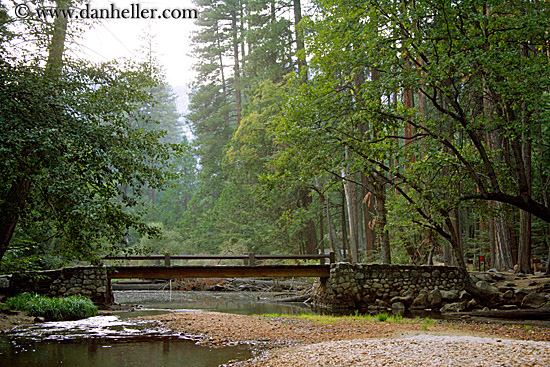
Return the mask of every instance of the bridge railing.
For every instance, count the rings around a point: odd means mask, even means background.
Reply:
[[[319,260],[321,265],[325,265],[327,259],[330,264],[335,263],[335,253],[326,254],[294,255],[263,255],[250,252],[251,253],[240,255],[168,255],[135,255],[113,256],[106,256],[101,259],[108,260],[164,260],[164,266],[171,266],[171,260],[243,260],[245,266],[255,266],[258,260]]]

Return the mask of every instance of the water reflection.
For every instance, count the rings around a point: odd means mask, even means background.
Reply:
[[[20,343],[9,341],[4,337],[0,337],[0,365],[15,367],[40,367],[57,365],[81,367],[116,366],[141,366],[169,367],[173,366],[204,367],[219,366],[233,359],[243,360],[249,358],[251,353],[247,347],[236,347],[210,348],[196,345],[190,340],[173,339],[168,337],[160,338],[137,338],[120,341],[101,338],[92,338],[69,342],[52,342],[54,341]]]
[[[132,320],[123,320],[116,316],[100,316],[77,321],[55,322],[17,327],[8,333],[0,335],[0,366],[40,367],[57,365],[85,367],[114,366],[192,366],[205,367],[218,366],[234,359],[248,359],[252,354],[247,346],[215,348],[199,346],[185,336],[160,328],[158,323]]]
[[[267,313],[290,314],[312,313],[311,309],[305,305],[297,304],[277,303],[273,302],[274,294],[267,293],[229,292],[219,292],[175,291],[171,292],[165,291],[114,291],[115,302],[122,304],[139,304],[149,308],[172,309],[188,309],[223,312],[238,314],[263,314]]]
[[[118,366],[150,366],[159,367],[179,366],[206,367],[222,365],[233,359],[244,360],[252,356],[251,350],[245,346],[214,348],[197,345],[184,335],[175,334],[169,330],[164,330],[156,323],[127,319],[131,317],[186,310],[190,312],[203,310],[243,314],[254,314],[271,313],[290,314],[311,313],[310,309],[306,306],[273,302],[273,295],[266,293],[189,292],[145,291],[124,291],[115,293],[115,301],[122,304],[139,304],[148,309],[111,316],[100,316],[77,321],[59,322],[52,322],[19,327],[6,334],[0,334],[0,366],[21,367],[38,367],[58,365],[81,367]]]

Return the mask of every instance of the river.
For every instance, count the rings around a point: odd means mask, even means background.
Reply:
[[[158,291],[125,291],[114,293],[116,303],[133,306],[136,310],[129,312],[123,312],[76,321],[60,322],[51,322],[17,327],[8,333],[0,334],[0,366],[23,367],[73,366],[78,367],[144,366],[151,367],[201,367],[220,366],[232,360],[243,360],[251,357],[254,351],[251,346],[216,347],[198,346],[190,336],[174,334],[167,330],[160,329],[157,324],[133,320],[132,318],[144,315],[186,311],[193,312],[200,310],[244,314],[283,313],[290,314],[310,312],[306,306],[284,304],[273,302],[270,294],[249,292],[180,292]]]

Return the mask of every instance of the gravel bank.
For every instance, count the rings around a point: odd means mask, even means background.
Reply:
[[[462,367],[477,366],[516,366],[520,367],[535,366],[550,366],[550,329],[545,327],[518,325],[504,325],[497,323],[449,322],[438,321],[427,323],[423,320],[401,322],[397,323],[369,321],[359,318],[331,318],[271,317],[236,315],[211,312],[180,312],[164,315],[143,317],[150,320],[156,320],[166,327],[176,332],[197,338],[200,344],[217,345],[248,343],[262,346],[266,352],[257,358],[242,362],[231,362],[229,366],[252,367],[369,366],[458,366]]]
[[[520,367],[535,366],[545,367],[550,366],[550,342],[523,341],[499,339],[483,337],[458,336],[417,335],[408,338],[342,341],[327,342],[278,350],[256,359],[238,364],[243,367],[283,367],[336,366],[340,367],[353,366],[397,366],[401,367],[420,366],[440,366],[459,367],[474,366],[479,367],[516,366]]]

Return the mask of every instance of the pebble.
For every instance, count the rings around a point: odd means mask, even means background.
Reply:
[[[322,366],[326,367],[369,366],[391,366],[400,367],[419,366],[480,367],[515,366],[546,367],[550,366],[550,342],[521,341],[469,336],[416,335],[411,337],[403,338],[359,340],[326,342],[303,346],[282,349],[250,361],[238,363],[239,366],[254,367],[264,366],[281,367],[297,367]]]

